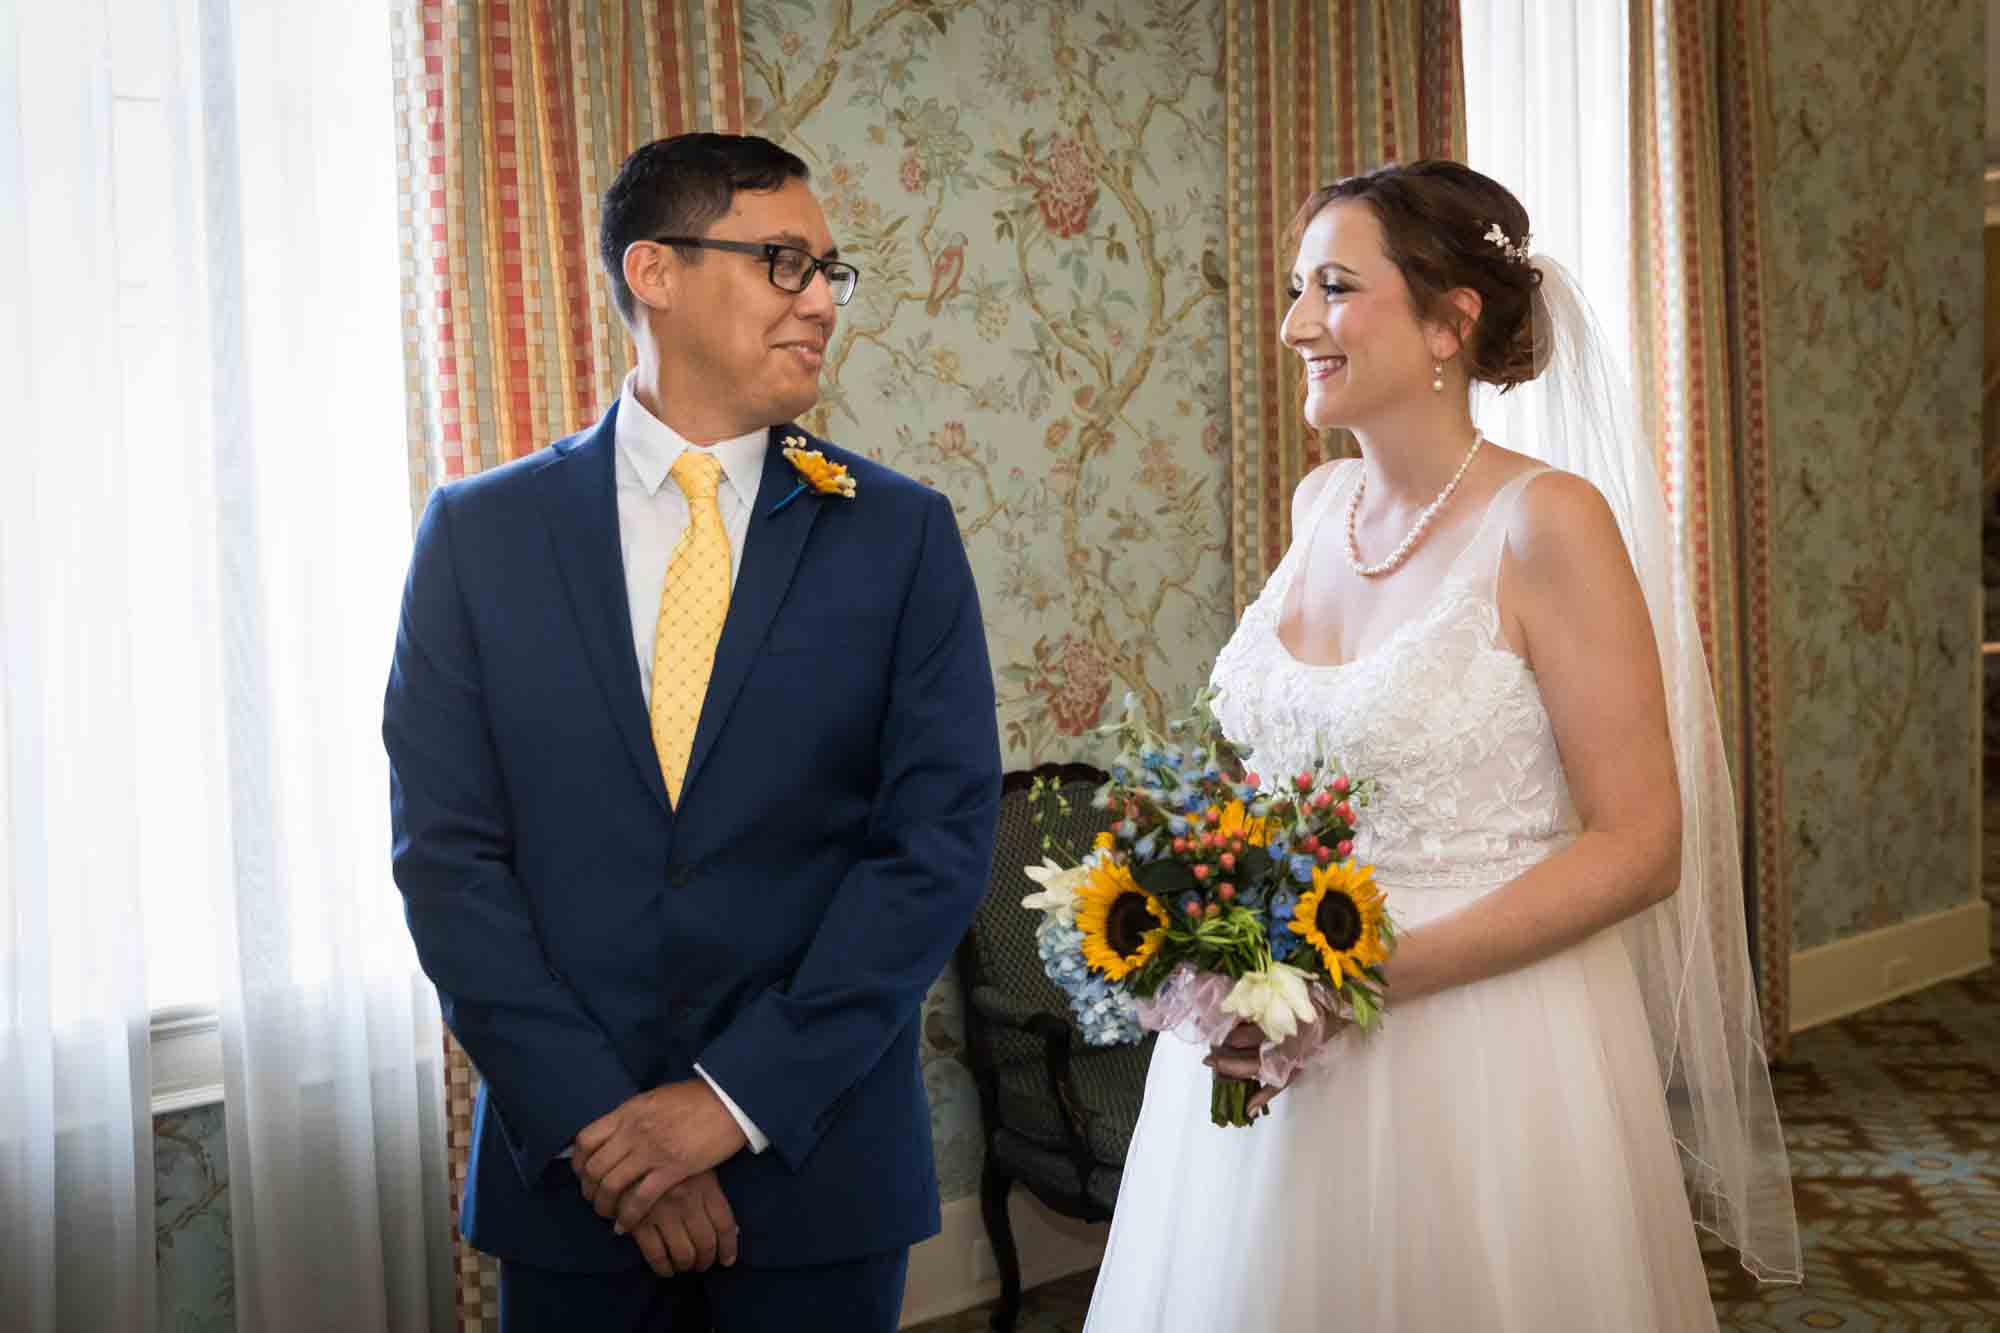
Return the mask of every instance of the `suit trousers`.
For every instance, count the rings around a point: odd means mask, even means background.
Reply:
[[[908,1259],[907,1248],[843,1263],[800,1268],[718,1267],[663,1279],[646,1268],[609,1273],[567,1273],[502,1262],[500,1286],[500,1333],[894,1333],[900,1316]]]

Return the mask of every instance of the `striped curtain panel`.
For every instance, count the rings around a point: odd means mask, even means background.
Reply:
[[[521,457],[589,423],[615,398],[631,358],[629,339],[597,269],[599,200],[626,154],[644,142],[691,130],[743,130],[738,0],[396,0],[401,237],[408,436],[413,522],[435,485]],[[454,1218],[465,1182],[477,1072],[447,1033],[447,1150]],[[458,1329],[473,1333],[498,1329],[497,1266],[454,1236]]]
[[[1635,271],[1635,376],[1688,567],[1742,818],[1746,907],[1769,1055],[1781,1059],[1789,1044],[1790,896],[1782,861],[1783,806],[1775,738],[1770,577],[1772,431],[1765,385],[1762,213],[1759,195],[1772,154],[1764,7],[1754,0],[1630,0]]]
[[[1321,185],[1387,162],[1465,155],[1464,97],[1458,0],[1247,0],[1225,6],[1228,346],[1231,393],[1231,564],[1234,607],[1239,614],[1258,591],[1290,541],[1290,497],[1301,476],[1342,446],[1305,426],[1298,366],[1277,340],[1290,261],[1281,233],[1304,198]]]
[[[626,154],[647,141],[691,130],[742,131],[738,0],[400,0],[398,62],[406,362],[413,497],[419,513],[430,486],[522,456],[590,421],[614,398],[630,360],[629,340],[597,270],[595,247],[600,198]]]

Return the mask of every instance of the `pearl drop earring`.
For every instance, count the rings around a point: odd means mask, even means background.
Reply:
[[[1442,392],[1444,387],[1443,376],[1443,367],[1440,363],[1435,365],[1432,386],[1434,392]]]

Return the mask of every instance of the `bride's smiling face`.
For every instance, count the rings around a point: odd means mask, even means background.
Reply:
[[[1281,341],[1304,359],[1306,381],[1305,420],[1316,429],[1365,427],[1385,410],[1406,404],[1413,395],[1429,393],[1436,363],[1429,332],[1415,314],[1411,293],[1398,267],[1385,253],[1382,230],[1372,208],[1362,202],[1331,202],[1314,216],[1303,232],[1289,281],[1293,299],[1281,326]]]

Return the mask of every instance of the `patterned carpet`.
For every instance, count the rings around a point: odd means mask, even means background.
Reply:
[[[1759,1287],[1719,1244],[1704,1244],[1720,1324],[1725,1330],[1967,1331],[2000,1329],[2000,966],[1802,1034],[1774,1078],[1790,1149],[1806,1264],[1805,1285]],[[1018,1333],[1077,1333],[1088,1305],[1093,1273],[1082,1273],[1027,1292]],[[982,1307],[921,1325],[912,1333],[982,1333],[991,1309]]]

